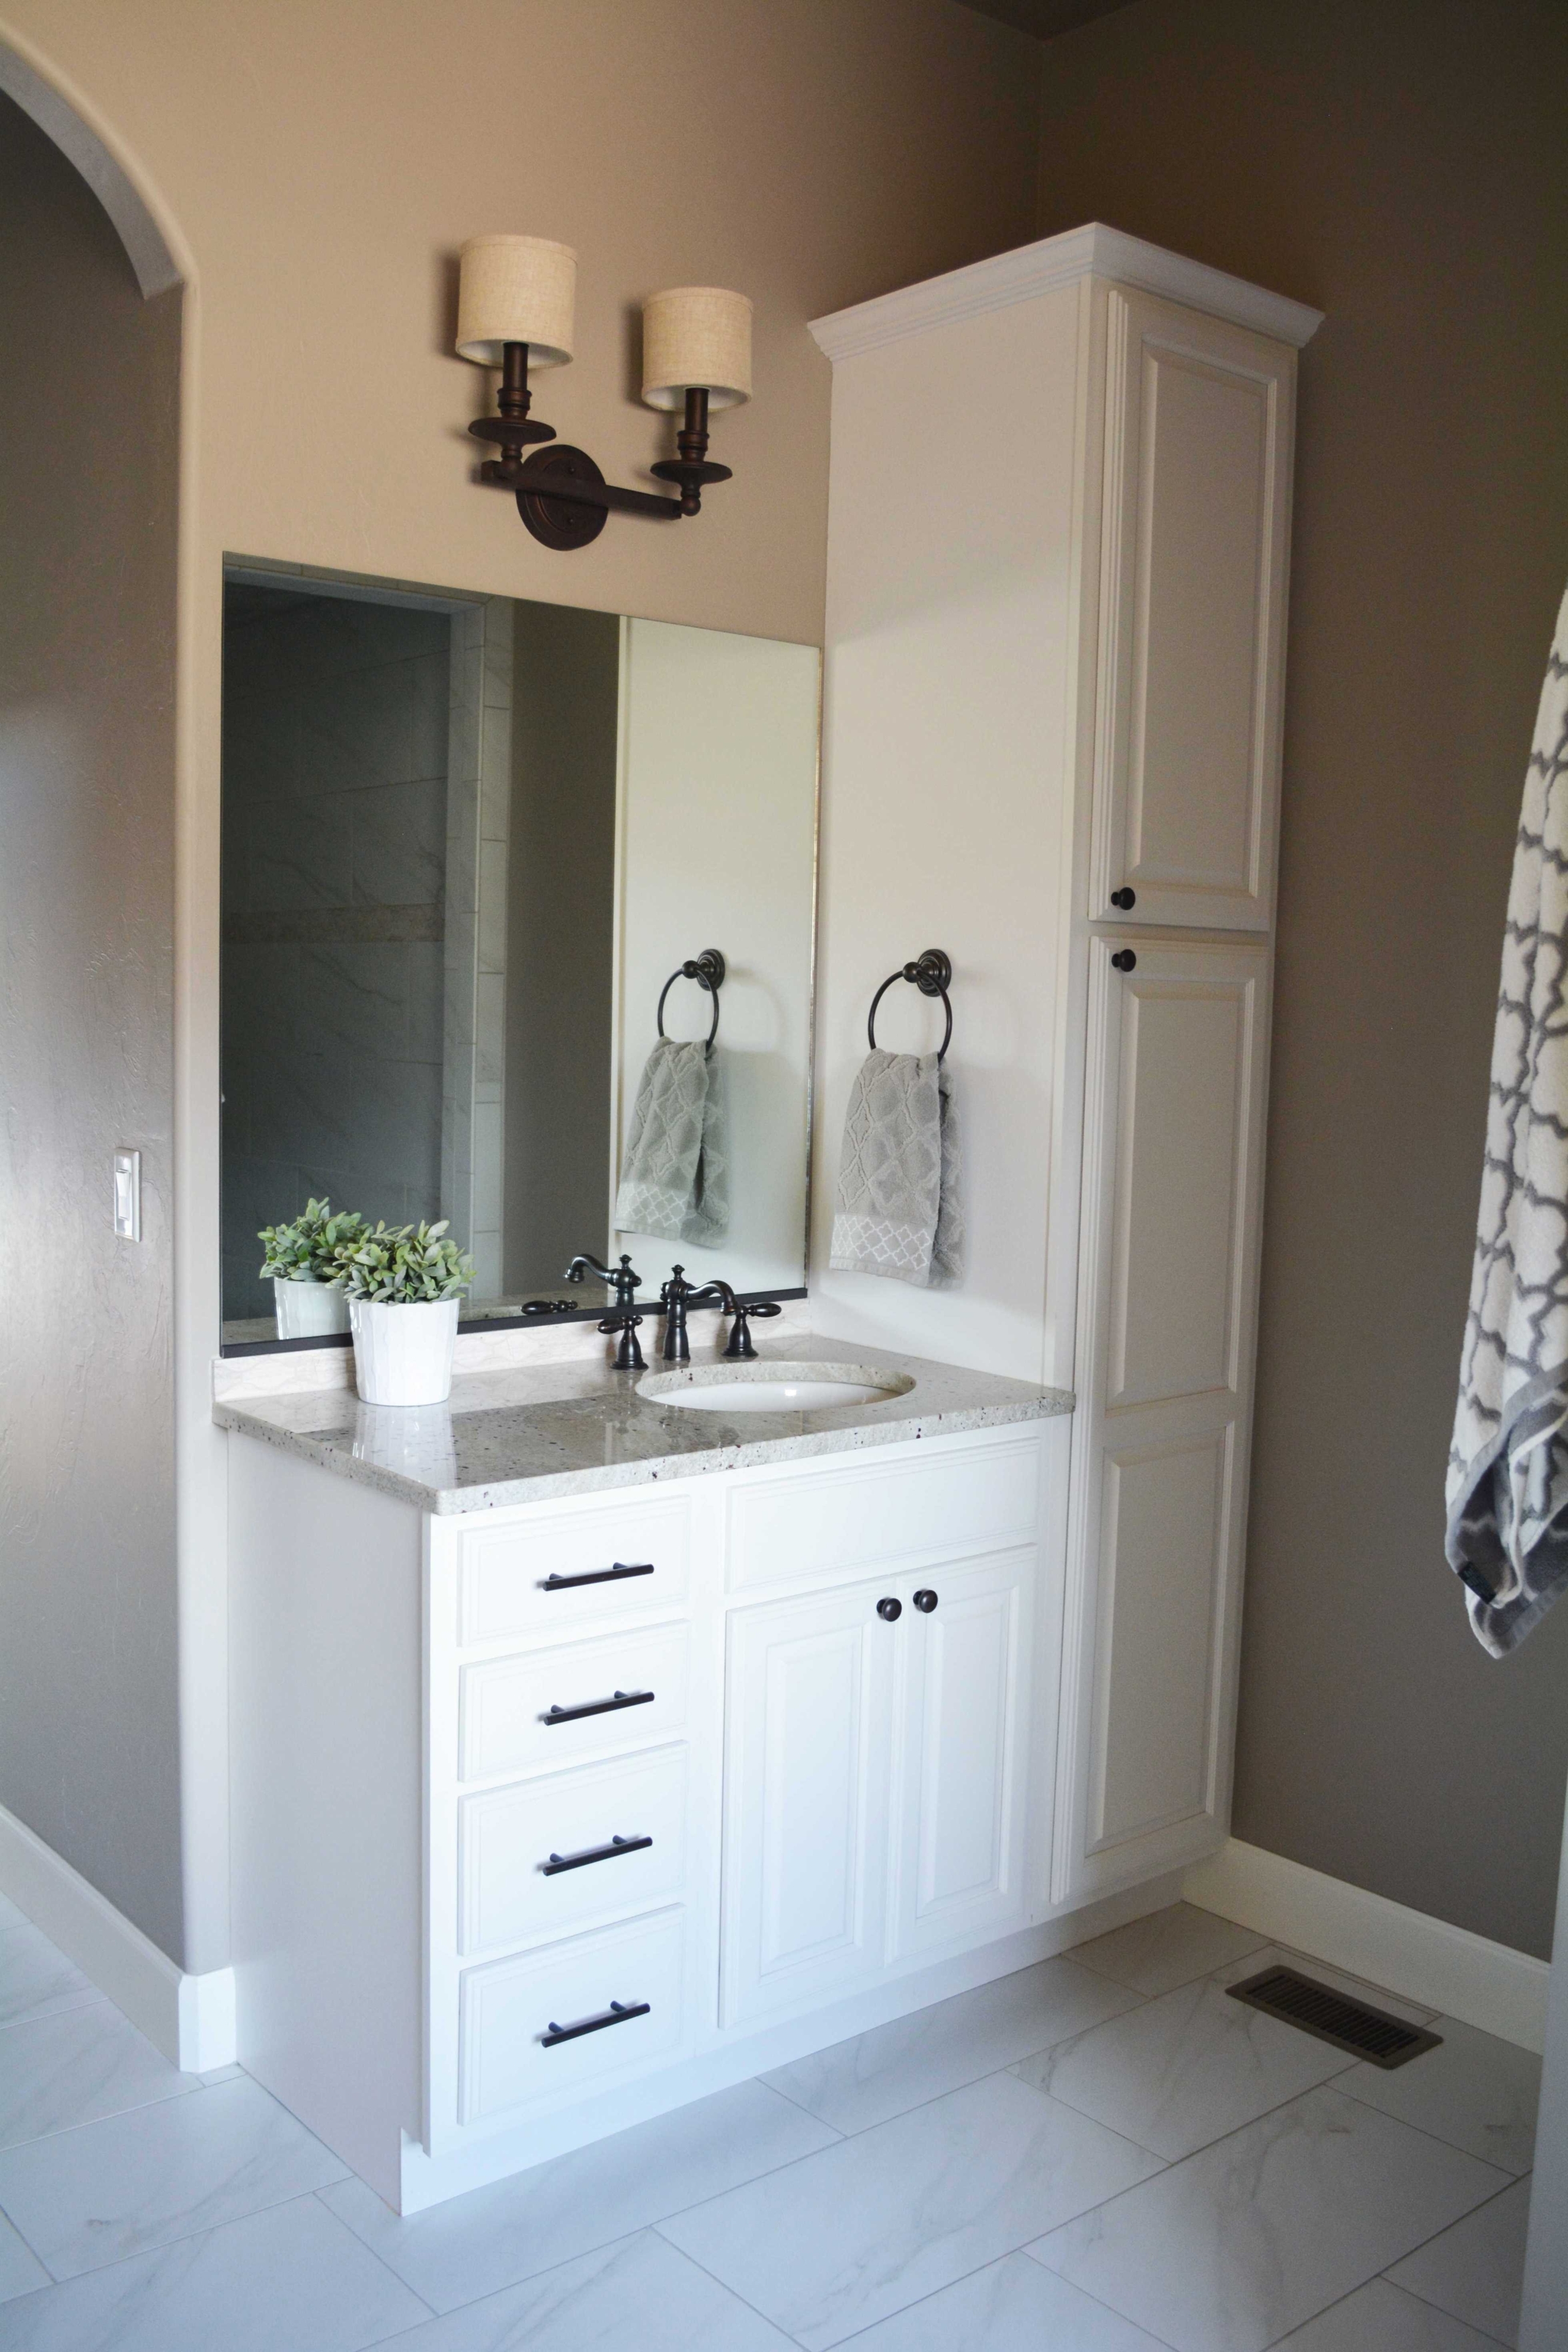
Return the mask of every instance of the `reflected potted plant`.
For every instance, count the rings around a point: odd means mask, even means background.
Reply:
[[[381,1222],[340,1256],[353,1340],[357,1393],[370,1404],[416,1405],[441,1402],[449,1395],[459,1304],[475,1279],[474,1261],[449,1236],[447,1220],[391,1229]]]
[[[354,1212],[331,1213],[330,1200],[310,1198],[303,1213],[290,1222],[259,1230],[265,1254],[259,1278],[272,1278],[279,1339],[317,1338],[350,1329],[348,1303],[343,1288],[342,1256],[369,1231],[365,1218]]]

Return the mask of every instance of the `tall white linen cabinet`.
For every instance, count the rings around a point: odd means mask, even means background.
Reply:
[[[1076,1390],[1068,1492],[1051,1900],[1072,1904],[1184,1865],[1219,1844],[1228,1826],[1257,1315],[1297,353],[1321,313],[1096,225],[814,322],[834,368],[825,718],[823,878],[813,1305],[820,1328]],[[945,1297],[826,1270],[837,1147],[870,993],[888,971],[933,944],[953,956],[954,1070],[963,1125],[970,1251],[964,1288]],[[897,991],[879,1015],[879,1044],[929,1046],[915,991]]]

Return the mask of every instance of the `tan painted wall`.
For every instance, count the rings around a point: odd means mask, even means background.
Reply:
[[[1236,1827],[1244,1838],[1529,1951],[1549,1949],[1568,1740],[1568,1606],[1507,1664],[1476,1646],[1442,1556],[1442,1486],[1477,1202],[1490,1034],[1511,842],[1543,663],[1568,565],[1568,145],[1562,134],[1568,12],[1553,0],[1142,0],[1045,49],[1040,234],[1093,216],[1322,307],[1328,320],[1302,355],[1268,1204]]]
[[[805,332],[808,317],[1021,242],[1030,235],[1037,128],[1037,51],[1027,38],[951,0],[710,0],[695,14],[679,0],[0,0],[0,37],[71,100],[128,168],[195,283],[186,309],[176,990],[176,1388],[180,1515],[182,1822],[186,1967],[219,1967],[227,1952],[223,1448],[210,1423],[208,1370],[218,1326],[216,963],[221,554],[224,550],[819,643],[825,548],[829,369]],[[471,487],[468,420],[489,404],[487,378],[449,355],[456,247],[468,233],[500,226],[571,241],[580,252],[577,363],[542,383],[537,412],[625,481],[663,450],[668,429],[635,401],[638,303],[658,286],[697,280],[740,286],[757,304],[756,400],[721,424],[714,452],[737,472],[697,525],[612,520],[594,548],[568,558],[536,547],[502,495]]]
[[[176,428],[181,295],[144,303],[114,231],[74,169],[7,98],[0,97],[0,1801],[171,1953],[181,1936],[172,1364],[174,751]],[[142,1153],[142,1241],[117,1241],[110,1226],[110,1158],[121,1143]],[[89,387],[89,415],[62,440],[58,418],[67,387]]]

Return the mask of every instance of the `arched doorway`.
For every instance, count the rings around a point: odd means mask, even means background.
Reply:
[[[14,1849],[60,1858],[176,1965],[184,1958],[172,1324],[176,588],[182,275],[152,213],[102,140],[20,56],[0,46],[0,1829]],[[116,1238],[111,1162],[120,1146],[141,1153],[141,1235]]]

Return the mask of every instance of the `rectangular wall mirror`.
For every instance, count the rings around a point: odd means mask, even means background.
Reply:
[[[605,1312],[607,1291],[563,1281],[573,1255],[631,1256],[650,1301],[674,1262],[752,1297],[798,1295],[804,1282],[809,1153],[820,672],[817,648],[531,602],[378,583],[235,559],[225,567],[222,873],[223,1307],[225,1350],[285,1344],[347,1317],[301,1286],[262,1279],[259,1230],[297,1217],[312,1199],[396,1225],[445,1217],[478,1267],[465,1321]]]

